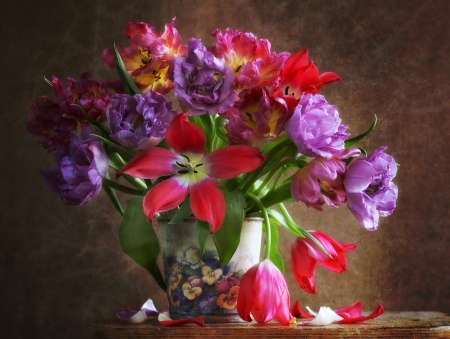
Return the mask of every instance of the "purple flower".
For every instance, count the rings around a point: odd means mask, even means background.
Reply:
[[[376,150],[373,154],[368,157],[355,160],[348,169],[344,180],[344,184],[347,194],[347,202],[350,210],[361,224],[367,229],[372,231],[377,229],[380,215],[384,217],[392,214],[396,206],[396,201],[398,194],[398,188],[392,181],[396,174],[397,170],[397,166],[392,156],[383,153],[387,146],[382,146]]]
[[[218,307],[217,302],[217,296],[213,293],[207,293],[206,295],[202,296],[201,300],[200,298],[199,306],[202,312],[202,314],[209,314],[214,311]]]
[[[66,144],[69,140],[71,134],[75,132],[78,126],[78,121],[71,119],[67,119],[60,107],[46,96],[43,96],[41,101],[33,101],[30,106],[33,113],[32,119],[28,122],[27,127],[28,131],[34,136],[39,137],[43,137],[42,146],[49,152],[54,151],[58,145]]]
[[[162,95],[153,91],[149,91],[144,95],[138,94],[131,96],[124,94],[116,94],[111,99],[111,104],[106,113],[108,123],[111,129],[111,137],[126,147],[137,149],[142,149],[149,145],[154,146],[160,142],[164,137],[167,128],[169,124],[176,115],[176,112],[172,110],[172,103]]]
[[[170,74],[171,79],[174,83],[174,91],[177,98],[179,99],[182,109],[188,110],[193,115],[200,115],[207,112],[211,114],[222,113],[226,111],[234,104],[236,96],[233,86],[235,76],[232,70],[226,67],[223,58],[218,59],[202,45],[201,41],[197,39],[191,38],[189,42],[187,56],[183,56],[175,58]]]
[[[72,104],[76,104],[82,107],[90,118],[99,122],[103,122],[105,119],[105,114],[106,108],[110,101],[110,96],[108,93],[106,83],[101,83],[91,78],[88,72],[84,72],[78,81],[69,77],[66,86],[63,85],[62,81],[55,77],[52,78],[52,83],[58,104],[67,116],[73,119],[82,120],[86,120],[79,108]]]
[[[294,175],[291,186],[291,194],[295,201],[303,201],[308,207],[312,207],[318,210],[322,210],[322,205],[326,203],[336,208],[346,199],[343,183],[343,178],[346,170],[346,166],[344,162],[335,157],[329,160],[322,157],[316,157],[308,163],[307,167],[301,169]]]
[[[292,116],[285,126],[286,132],[298,148],[299,152],[307,156],[313,157],[320,156],[330,160],[333,155],[339,155],[344,149],[344,141],[350,135],[344,132],[348,126],[341,125],[341,121],[336,106],[328,104],[323,95],[304,94],[301,98]]]
[[[60,194],[62,201],[70,205],[82,205],[98,194],[102,186],[102,179],[108,169],[108,160],[102,144],[97,138],[90,135],[97,133],[90,127],[84,124],[80,134],[72,134],[68,144],[57,147],[55,152],[56,166],[49,170],[40,172],[42,175],[47,185],[56,192]]]

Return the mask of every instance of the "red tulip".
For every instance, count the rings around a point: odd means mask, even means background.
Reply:
[[[310,231],[309,233],[321,243],[330,256],[326,256],[311,239],[305,238],[297,238],[292,247],[291,252],[291,262],[294,274],[299,286],[307,292],[315,294],[315,271],[316,263],[334,272],[341,273],[346,269],[347,264],[344,252],[352,251],[356,248],[356,244],[345,244],[337,242],[328,235],[319,231]]]
[[[272,262],[266,259],[262,262],[253,266],[244,275],[240,287],[237,304],[237,310],[240,317],[244,320],[249,322],[252,321],[251,314],[256,321],[260,323],[265,323],[274,319],[284,325],[289,325],[291,315],[289,310],[290,300],[290,296],[284,276]]]

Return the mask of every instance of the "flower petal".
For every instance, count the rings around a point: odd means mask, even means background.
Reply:
[[[195,217],[201,220],[209,222],[211,225],[211,233],[215,233],[222,223],[224,219],[226,210],[226,205],[223,193],[215,187],[220,184],[208,177],[207,177],[202,180],[190,186],[190,202],[192,211]]]
[[[340,308],[335,310],[335,312],[345,319],[353,317],[353,318],[358,317],[362,315],[362,306],[361,302],[358,300],[352,304],[346,307]]]
[[[359,161],[354,161],[350,166],[346,174],[344,181],[344,185],[347,193],[360,192],[364,191],[371,183],[373,176],[375,173],[374,169],[371,163],[361,159],[357,160]]]
[[[159,322],[164,326],[174,326],[192,323],[196,324],[202,327],[205,327],[204,321],[204,317],[200,316],[195,318],[185,318],[181,319],[173,320],[163,313],[161,313],[158,317]]]
[[[302,310],[298,301],[295,301],[294,305],[292,306],[291,311],[292,316],[299,318],[313,318],[314,316],[309,313],[305,312]]]
[[[139,153],[120,170],[117,175],[118,177],[123,173],[131,175],[138,178],[148,179],[152,179],[176,173],[176,168],[174,165],[175,162],[180,156],[173,152],[159,147],[153,147]]]
[[[172,177],[160,183],[148,191],[143,201],[143,206],[144,212],[150,222],[153,218],[154,214],[172,209],[180,205],[184,201],[188,194],[189,189],[187,185],[180,183],[177,177]]]
[[[375,318],[383,314],[384,312],[384,307],[380,304],[379,303],[377,307],[370,315],[366,316],[362,316],[345,318],[342,320],[335,323],[341,324],[344,324],[355,323],[371,319]]]
[[[177,152],[182,153],[188,151],[195,153],[203,153],[206,149],[202,147],[206,139],[203,130],[198,126],[188,121],[187,120],[187,111],[178,115],[173,119],[168,128],[165,135],[166,140],[169,146]]]
[[[262,164],[266,156],[260,154],[258,148],[244,145],[231,145],[212,152],[205,157],[205,159],[209,166],[208,175],[215,178],[226,179],[233,178],[241,174],[252,171]]]
[[[328,307],[320,307],[320,309],[316,317],[312,320],[301,323],[301,325],[312,325],[321,326],[328,325],[334,322],[339,321],[344,319],[338,315],[332,310]]]

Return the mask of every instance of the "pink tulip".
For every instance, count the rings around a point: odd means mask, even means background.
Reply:
[[[341,273],[346,269],[347,264],[344,252],[350,252],[356,248],[356,244],[345,244],[337,242],[328,235],[319,231],[310,231],[309,233],[321,243],[331,257],[324,254],[311,239],[305,238],[297,238],[292,247],[291,252],[291,262],[295,278],[302,289],[307,292],[315,294],[315,271],[316,263],[334,272]]]
[[[242,279],[238,296],[237,309],[239,316],[244,320],[249,322],[252,321],[251,315],[258,323],[265,323],[274,319],[284,325],[288,325],[291,318],[289,307],[290,303],[290,296],[284,276],[272,262],[266,259],[250,268],[244,275]]]

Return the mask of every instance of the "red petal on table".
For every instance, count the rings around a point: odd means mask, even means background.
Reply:
[[[292,307],[291,312],[292,316],[296,317],[297,318],[313,318],[314,316],[302,310],[298,301],[295,301],[294,305]]]
[[[205,327],[204,321],[204,317],[202,316],[198,316],[200,317],[192,318],[186,318],[174,320],[160,320],[159,322],[164,326],[177,326],[185,324],[193,323],[198,325],[202,327]],[[171,318],[166,317],[169,319]]]
[[[384,307],[380,304],[379,304],[375,311],[370,314],[371,315],[366,316],[362,316],[347,318],[340,321],[334,323],[341,324],[349,324],[356,323],[375,318],[383,314],[384,312]]]

